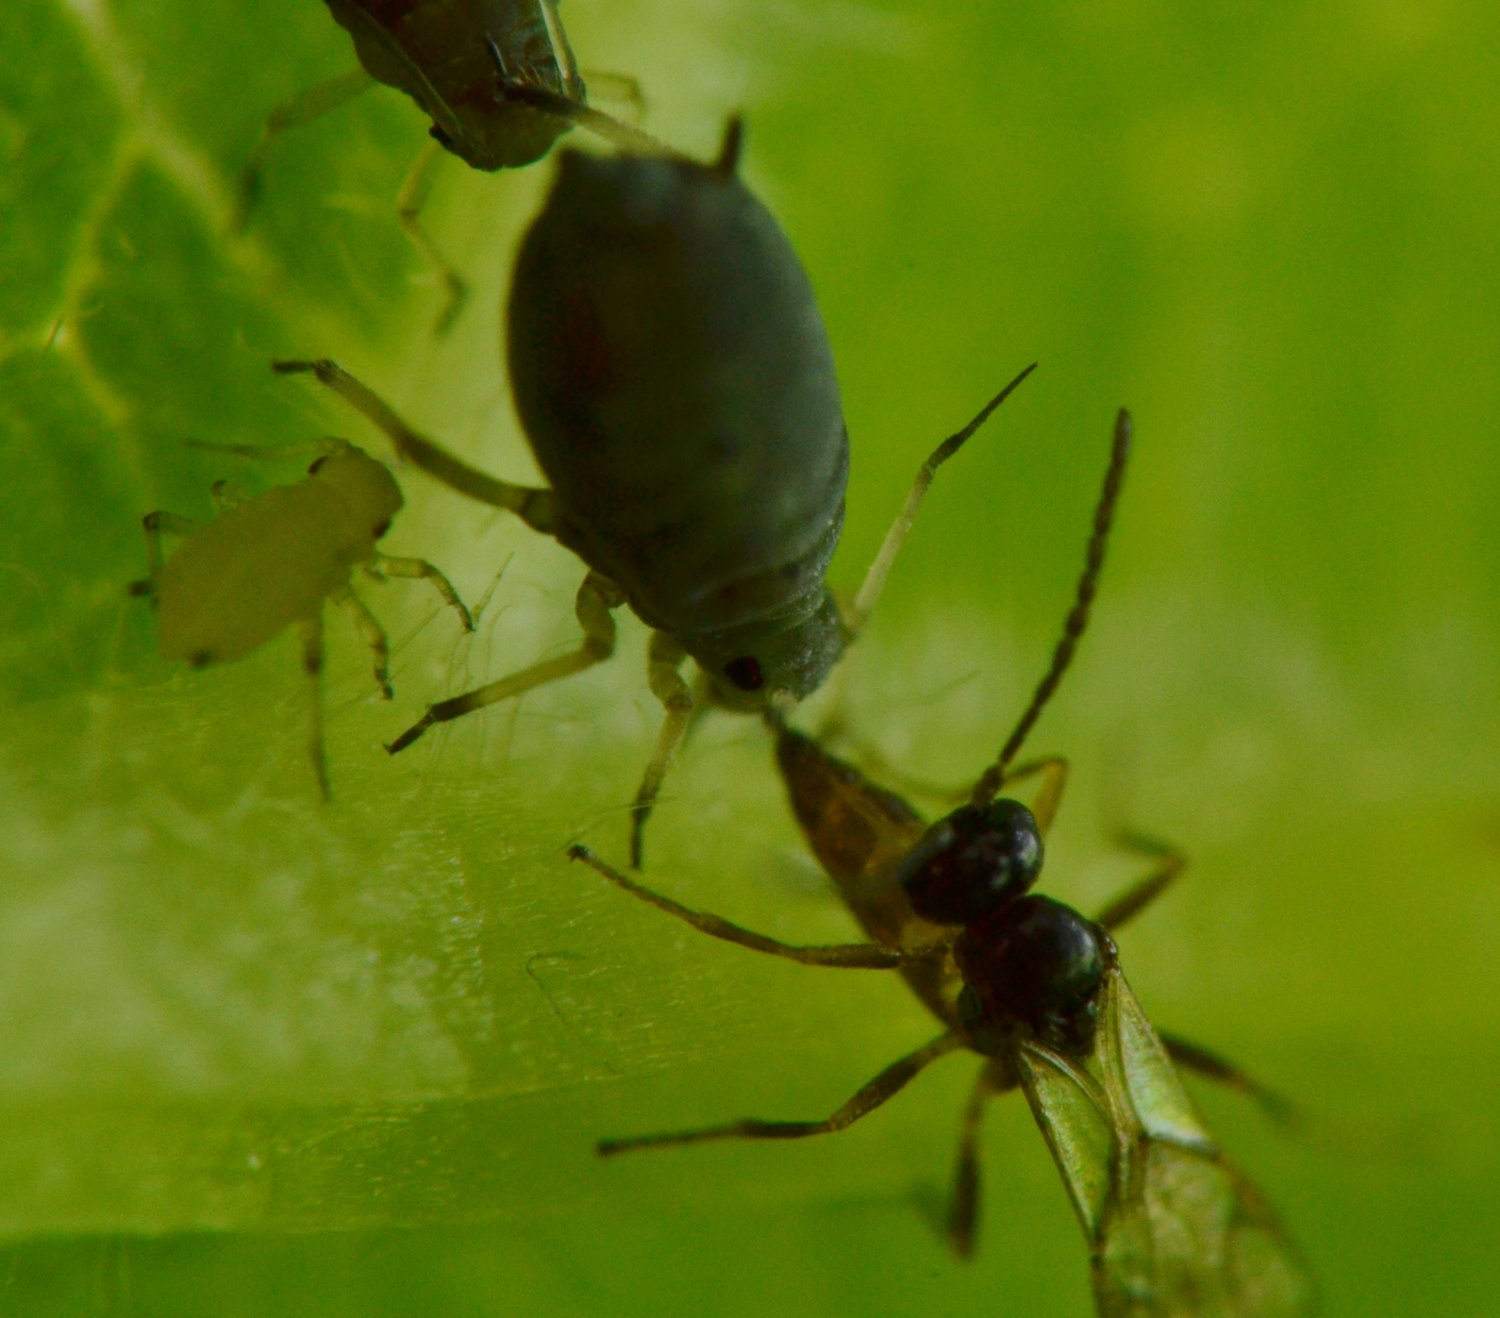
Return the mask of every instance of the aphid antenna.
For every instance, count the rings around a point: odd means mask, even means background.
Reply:
[[[325,435],[315,439],[291,444],[269,446],[222,443],[193,439],[184,440],[186,447],[202,451],[224,453],[262,461],[299,461],[310,456],[331,454],[346,451],[354,446],[346,438],[330,435]]]
[[[493,36],[487,33],[484,39],[496,67],[500,94],[507,100],[559,118],[566,119],[589,130],[605,140],[633,154],[678,157],[679,153],[656,137],[568,96],[522,81],[509,71],[502,51]]]
[[[1079,641],[1087,626],[1105,560],[1108,541],[1130,451],[1132,436],[1132,420],[1127,410],[1122,408],[1117,415],[1110,458],[1100,495],[1094,510],[1092,533],[1087,544],[1084,569],[1077,584],[1073,604],[1066,617],[1048,669],[997,758],[976,783],[971,799],[975,808],[983,808],[997,796],[1007,772],[1046,705],[1054,695],[1072,661]]]
[[[1021,371],[992,398],[962,429],[943,440],[924,461],[900,511],[891,526],[855,597],[844,618],[846,640],[853,640],[863,628],[881,596],[891,569],[939,467],[955,454],[989,417],[1036,368],[1039,363],[1033,362]]]

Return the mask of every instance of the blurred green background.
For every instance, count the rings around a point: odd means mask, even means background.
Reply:
[[[276,102],[353,64],[348,39],[314,0],[228,8],[171,0],[11,0],[0,35],[0,1059],[0,1312],[34,1314],[634,1312],[1086,1314],[1085,1248],[1023,1101],[996,1103],[986,1135],[987,1204],[978,1261],[952,1262],[938,1226],[971,1058],[949,1060],[850,1133],[800,1145],[703,1148],[601,1164],[594,1138],[739,1116],[820,1116],[932,1029],[895,977],[794,967],[701,939],[562,860],[574,837],[621,858],[627,804],[657,722],[633,621],[615,664],[434,735],[395,761],[378,748],[427,702],[569,646],[577,562],[413,474],[388,549],[432,557],[484,611],[472,641],[416,586],[367,587],[396,644],[397,705],[374,700],[361,643],[332,615],[328,736],[336,802],[319,807],[304,753],[305,705],[292,636],[236,666],[189,675],[158,659],[150,612],[124,590],[144,569],[138,519],[157,506],[204,517],[217,478],[260,489],[300,470],[186,448],[184,441],[285,444],[333,430],[384,452],[362,422],[266,367],[272,355],[332,354],[473,460],[519,480],[531,474],[497,361],[497,304],[513,244],[543,195],[552,166],[494,178],[443,168],[429,220],[476,290],[453,335],[432,337],[439,290],[394,223],[394,198],[425,125],[397,93],[376,92],[279,144],[248,232],[230,233],[236,174]],[[1133,407],[1139,443],[1094,632],[1031,748],[1068,753],[1077,770],[1050,852],[1047,891],[1090,910],[1132,876],[1109,837],[1125,822],[1174,838],[1193,859],[1188,878],[1122,939],[1126,971],[1155,1021],[1228,1052],[1306,1107],[1305,1128],[1280,1132],[1232,1095],[1195,1088],[1211,1123],[1304,1245],[1333,1313],[1493,1313],[1500,915],[1499,282],[1500,18],[1463,0],[1294,5],[1034,4],[570,0],[563,9],[582,65],[640,79],[650,131],[704,156],[731,110],[748,115],[747,176],[782,218],[813,276],[838,354],[855,461],[836,583],[856,584],[923,453],[1029,359],[1043,367],[936,486],[873,627],[807,722],[842,714],[859,755],[916,783],[963,784],[992,756],[1041,670],[1074,579],[1115,407]],[[796,942],[853,936],[789,824],[757,726],[711,718],[673,776],[651,840],[652,880],[678,897]]]

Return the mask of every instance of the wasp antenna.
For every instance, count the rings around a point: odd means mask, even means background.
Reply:
[[[726,124],[724,136],[719,154],[712,166],[713,171],[726,177],[733,177],[736,173],[744,136],[744,123],[741,115],[732,115]]]
[[[980,778],[972,794],[973,805],[981,808],[994,799],[1004,780],[1005,774],[1072,662],[1078,643],[1086,629],[1105,560],[1106,549],[1130,451],[1133,429],[1130,414],[1122,407],[1117,416],[1110,459],[1093,518],[1093,528],[1086,550],[1085,565],[1048,670],[994,763]]]

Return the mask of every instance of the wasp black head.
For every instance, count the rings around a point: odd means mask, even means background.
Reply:
[[[1033,1040],[1068,1056],[1082,1056],[1092,1049],[1096,1032],[1099,991],[1114,953],[1108,933],[1065,905],[1043,896],[1027,895],[1007,904],[966,927],[955,943],[954,955],[965,984],[958,1011],[976,1049],[993,1054],[1018,1037]]]
[[[938,924],[966,925],[1025,893],[1038,876],[1043,863],[1043,845],[1034,815],[1018,801],[999,799],[982,808],[964,806],[934,824],[898,866],[897,876],[914,910],[921,917]]]

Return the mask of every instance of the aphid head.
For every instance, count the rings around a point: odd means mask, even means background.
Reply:
[[[390,522],[404,502],[399,486],[385,465],[351,445],[320,456],[309,468],[309,475],[325,488],[343,520],[360,532],[378,540],[389,528]]]
[[[935,924],[967,925],[1025,894],[1040,873],[1043,861],[1043,845],[1038,826],[1030,810],[1016,800],[998,799],[981,808],[966,804],[932,825],[897,866],[896,875],[916,914]]]
[[[758,623],[682,640],[711,681],[715,701],[725,707],[745,712],[763,711],[777,698],[801,700],[819,687],[841,655],[844,644],[841,621],[836,603],[826,591],[821,593],[812,611],[781,622]]]
[[[1067,906],[1043,896],[1027,894],[966,926],[954,945],[954,956],[965,984],[958,1001],[959,1016],[976,1050],[993,1055],[1018,1040],[1034,1041],[1066,1055],[1078,1058],[1092,1051],[1098,1023],[1098,996],[1106,975],[1114,961],[1115,947],[1106,932]]]

